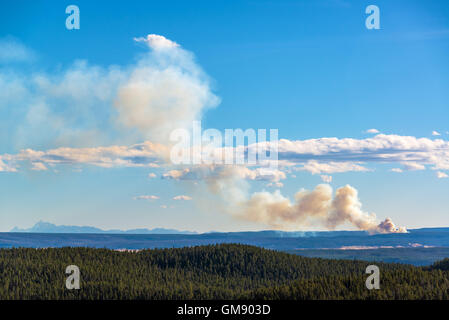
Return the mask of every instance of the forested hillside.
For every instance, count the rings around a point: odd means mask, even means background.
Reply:
[[[59,248],[37,249],[24,248],[0,250],[0,299],[7,299],[275,299],[449,299],[449,272],[446,267],[448,262],[436,264],[432,267],[421,268],[405,265],[376,263],[380,268],[381,290],[368,290],[365,285],[366,276],[365,271],[368,262],[309,258],[243,245],[227,244],[175,249],[144,250],[137,252],[122,252],[105,249],[75,248]],[[69,290],[65,288],[66,277],[65,270],[68,265],[77,265],[81,273],[80,290]]]

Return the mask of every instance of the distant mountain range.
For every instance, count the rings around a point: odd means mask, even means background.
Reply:
[[[147,228],[124,230],[115,229],[109,230],[103,230],[95,227],[85,226],[75,226],[57,225],[42,221],[40,221],[32,227],[27,229],[21,229],[15,226],[10,232],[42,233],[80,233],[103,234],[197,234],[196,232],[188,231],[181,231],[174,229],[166,229],[162,228],[146,229]]]

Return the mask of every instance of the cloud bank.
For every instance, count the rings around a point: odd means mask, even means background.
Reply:
[[[279,160],[292,165],[301,164],[306,171],[318,173],[324,172],[328,173],[354,171],[366,171],[357,164],[366,163],[399,163],[407,169],[424,169],[428,166],[435,170],[449,170],[449,141],[438,139],[419,138],[411,136],[405,136],[380,134],[368,139],[338,138],[325,138],[293,141],[285,139],[279,140]],[[323,164],[325,169],[321,169],[317,164]]]

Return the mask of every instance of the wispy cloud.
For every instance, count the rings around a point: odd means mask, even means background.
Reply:
[[[2,157],[1,155],[0,157],[0,172],[15,172],[18,170],[15,167],[8,165],[7,164],[3,162]]]
[[[17,170],[21,164],[30,164],[35,168],[37,167],[42,168],[46,165],[89,165],[107,168],[118,167],[158,167],[161,163],[165,163],[164,157],[167,152],[167,148],[159,144],[154,144],[149,142],[127,146],[116,146],[89,148],[62,148],[52,149],[45,151],[38,151],[31,149],[23,149],[20,153],[13,155],[7,154],[1,155],[0,160],[3,167],[8,168],[12,171]]]
[[[28,48],[18,40],[10,37],[0,39],[0,64],[3,63],[29,62],[33,61],[36,57],[36,54],[29,48]]]
[[[165,179],[186,180],[209,180],[224,179],[237,178],[249,180],[254,180],[276,182],[286,178],[286,176],[284,172],[277,169],[261,168],[251,169],[243,165],[199,165],[177,170],[177,169],[168,171],[161,176]]]
[[[439,170],[436,174],[439,179],[446,178],[448,178],[449,176],[445,173],[440,171]]]
[[[137,196],[132,199],[137,200],[148,200],[150,201],[159,199],[159,197],[155,195],[140,195],[142,196]]]
[[[413,162],[404,162],[403,165],[404,169],[408,171],[415,171],[424,170],[426,169],[425,165],[419,163]]]
[[[271,182],[265,185],[268,187],[277,188],[281,188],[285,185],[281,182]]]
[[[370,171],[370,170],[356,163],[352,162],[336,162],[332,161],[328,162],[321,162],[314,160],[310,160],[301,166],[295,168],[295,170],[301,171],[305,171],[309,172],[313,174],[330,173],[356,172]]]
[[[185,195],[179,195],[174,197],[173,196],[173,200],[177,200],[188,201],[193,199],[189,196]]]
[[[42,163],[40,162],[34,162],[32,165],[32,166],[31,170],[38,171],[45,171],[49,169]]]

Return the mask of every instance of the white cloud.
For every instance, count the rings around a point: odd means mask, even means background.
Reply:
[[[190,171],[190,169],[186,168],[188,169],[180,170],[171,170],[167,172],[162,175],[162,178],[167,179],[176,179],[174,180],[183,179]]]
[[[298,167],[294,170],[303,171],[307,171],[313,174],[330,173],[338,173],[354,171],[359,172],[368,171],[370,170],[358,164],[349,162],[319,162],[315,160],[310,160],[301,167]]]
[[[372,128],[374,129],[369,129],[364,132],[371,134],[376,134],[380,133],[380,131],[376,129]]]
[[[407,163],[403,163],[404,168],[408,171],[412,171],[425,170],[426,167],[424,165],[414,162],[409,162]]]
[[[148,37],[137,37],[133,39],[137,42],[145,42],[151,48],[155,50],[162,50],[167,49],[178,48],[179,46],[180,45],[175,42],[170,40],[162,36],[153,34],[150,34],[146,36]]]
[[[434,136],[441,136],[441,134],[439,132],[435,131],[433,131],[432,134]]]
[[[448,178],[449,176],[445,173],[440,171],[439,170],[436,174],[439,179],[446,178]]]
[[[153,179],[157,177],[158,176],[154,173],[149,173],[148,176],[148,178]]]
[[[326,175],[322,175],[320,176],[322,180],[322,181],[327,183],[331,183],[333,179],[332,176]]]
[[[421,166],[431,165],[433,169],[441,170],[445,170],[449,169],[449,142],[441,139],[432,140],[427,138],[419,138],[411,136],[390,135],[380,134],[374,137],[365,139],[340,138],[325,138],[293,141],[284,139],[279,140],[279,159],[282,161],[288,161],[291,165],[302,164],[306,164],[310,159],[318,163],[335,162],[366,163],[408,163],[410,169],[414,163]],[[313,161],[311,168],[315,173],[326,172],[319,169],[314,170]]]
[[[271,182],[266,185],[268,187],[278,188],[282,188],[284,185],[283,183],[279,182]]]
[[[148,200],[150,201],[159,199],[159,197],[154,195],[140,195],[142,196],[137,196],[132,199],[137,200]]]
[[[248,180],[254,180],[276,182],[286,178],[285,173],[277,169],[265,168],[261,168],[251,169],[242,165],[199,165],[179,170],[171,170],[163,174],[162,177],[166,179],[185,180],[208,180],[225,179],[235,177]]]
[[[17,170],[16,168],[11,166],[4,163],[2,159],[2,156],[0,156],[0,172],[16,172]]]
[[[116,146],[89,148],[62,148],[52,149],[45,151],[38,151],[31,149],[25,149],[16,155],[5,154],[1,156],[0,160],[3,160],[0,164],[11,169],[16,169],[19,163],[24,162],[28,162],[35,166],[42,168],[46,165],[78,165],[82,164],[108,168],[115,167],[156,167],[165,162],[166,153],[168,152],[166,147],[159,144],[149,142],[127,146]]]
[[[188,201],[193,199],[189,196],[185,195],[179,195],[174,197],[173,196],[173,200],[181,200]]]
[[[49,169],[41,162],[36,162],[32,164],[34,166],[30,169],[32,170],[39,171],[45,171]]]
[[[393,168],[389,171],[397,173],[401,173],[404,171],[400,168]]]

